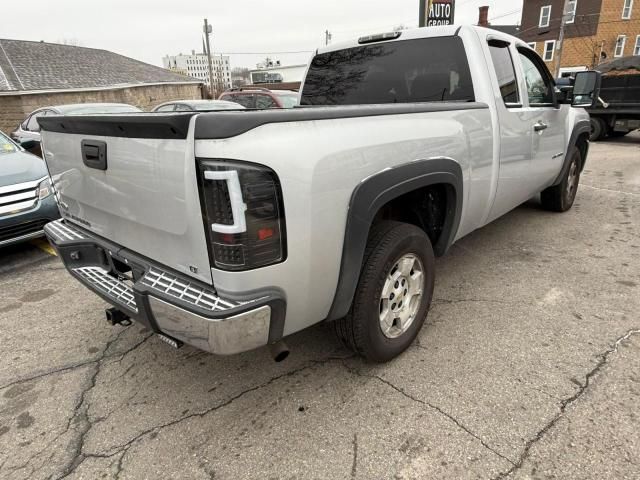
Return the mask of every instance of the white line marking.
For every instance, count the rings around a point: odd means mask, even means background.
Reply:
[[[627,192],[623,191],[604,188],[598,187],[593,186],[584,184],[579,185],[586,188],[590,188],[595,190],[604,191],[621,194],[626,195],[636,196],[640,196],[640,193]]]

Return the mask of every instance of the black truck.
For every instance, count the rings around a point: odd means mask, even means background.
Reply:
[[[607,137],[621,137],[632,131],[640,128],[640,56],[621,58],[596,67],[603,74],[600,94],[601,100],[596,107],[587,109],[591,116],[591,140],[595,141]]]

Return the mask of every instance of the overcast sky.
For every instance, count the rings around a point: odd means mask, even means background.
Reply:
[[[27,5],[22,2],[3,0],[0,38],[5,38],[53,42],[74,41],[83,46],[106,49],[156,65],[162,65],[162,57],[167,54],[189,53],[192,49],[202,51],[202,24],[205,16],[213,26],[213,53],[231,53],[231,67],[255,67],[256,63],[267,56],[281,60],[283,64],[306,63],[313,50],[324,43],[324,30],[332,32],[334,43],[367,34],[388,31],[400,24],[412,27],[417,26],[419,1],[415,0],[276,0],[267,1],[255,0],[222,1],[218,0],[31,0]],[[476,24],[478,16],[478,6],[490,5],[489,20],[496,24],[519,24],[522,0],[457,0],[455,24]],[[277,52],[301,52],[295,55]],[[240,54],[248,52],[257,54],[251,55]]]

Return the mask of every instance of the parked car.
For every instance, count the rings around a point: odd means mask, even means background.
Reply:
[[[112,305],[107,317],[117,323],[130,317],[148,326],[173,347],[183,342],[217,354],[232,354],[270,344],[275,359],[287,356],[283,338],[322,321],[332,322],[338,335],[350,348],[371,361],[388,361],[408,348],[427,318],[435,281],[434,256],[444,255],[455,241],[540,194],[543,208],[560,213],[571,209],[587,161],[590,118],[583,108],[573,108],[557,90],[544,61],[520,39],[480,26],[442,26],[363,37],[350,44],[320,48],[310,65],[301,93],[301,109],[233,112],[193,113],[193,115],[131,115],[115,123],[95,116],[80,122],[44,116],[40,119],[63,218],[44,227],[51,243],[72,275]],[[573,107],[592,106],[597,97],[598,72],[579,73],[573,88]]]
[[[151,111],[156,112],[165,112],[206,111],[231,110],[245,109],[245,107],[237,103],[231,101],[215,100],[180,100],[163,103],[157,106]]]
[[[0,131],[0,247],[38,237],[44,236],[43,227],[47,223],[60,217],[59,212],[53,195],[45,162],[40,158],[27,152],[3,133]]]
[[[225,100],[236,102],[250,109],[290,108],[296,107],[299,103],[299,93],[291,90],[272,90],[256,87],[239,87],[223,92],[219,98]]]
[[[44,116],[59,115],[74,115],[107,114],[136,113],[143,111],[134,106],[126,104],[110,103],[86,103],[82,104],[73,104],[45,107],[38,109],[33,112],[20,124],[16,130],[11,133],[11,138],[15,141],[19,143],[29,140],[36,141],[29,150],[32,153],[41,156],[40,139],[40,127],[36,119]]]

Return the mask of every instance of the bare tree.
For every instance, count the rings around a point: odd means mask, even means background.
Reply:
[[[250,83],[250,77],[249,68],[237,67],[232,69],[231,73],[232,87],[237,88],[246,85]]]
[[[232,69],[231,73],[232,77],[240,79],[248,80],[250,76],[248,68],[241,67],[237,67],[233,69]]]

